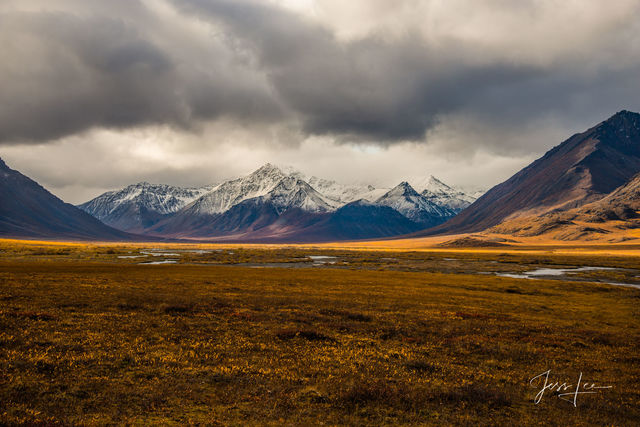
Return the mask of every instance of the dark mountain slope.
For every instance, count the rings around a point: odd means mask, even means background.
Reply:
[[[10,169],[0,158],[0,236],[6,237],[86,240],[130,240],[136,236],[112,228],[105,225],[95,218],[72,205],[63,202],[34,181],[17,171]]]
[[[362,201],[352,202],[331,213],[312,213],[299,208],[292,208],[278,215],[277,207],[270,201],[263,198],[254,198],[240,203],[222,214],[200,217],[195,224],[192,219],[185,225],[171,221],[161,222],[150,231],[165,236],[232,242],[315,242],[379,238],[409,233],[417,230],[422,227],[391,208]]]
[[[242,202],[232,207],[224,213],[218,214],[192,216],[188,215],[177,215],[159,223],[148,231],[149,233],[177,237],[204,238],[217,237],[225,235],[247,234],[265,227],[275,222],[279,217],[276,207],[260,198],[254,198]]]
[[[491,233],[506,234],[523,237],[542,236],[559,240],[605,240],[611,242],[615,242],[631,240],[633,236],[624,231],[640,227],[640,172],[628,182],[600,200],[572,209],[564,211],[553,211],[537,217],[508,220],[487,230]]]
[[[640,218],[640,172],[628,182],[597,202],[586,205],[576,210],[578,218],[594,222],[611,220],[615,221],[619,220],[623,221]]]
[[[440,226],[416,233],[416,236],[451,233],[477,232],[493,226],[505,220],[519,217],[540,215],[553,210],[567,210],[598,200],[628,181],[640,170],[640,114],[627,111],[622,111],[585,132],[573,136],[504,182],[493,188],[457,216]]]
[[[318,241],[371,239],[394,236],[409,233],[421,228],[420,225],[408,219],[397,211],[389,207],[377,205],[360,200],[347,204],[322,221],[304,230],[298,235],[301,240]]]
[[[287,211],[271,224],[243,235],[227,236],[220,238],[224,240],[230,240],[264,242],[286,242],[290,243],[321,242],[380,238],[409,233],[422,227],[390,207],[381,206],[360,200],[348,204],[331,213],[319,213],[311,214],[300,209]]]

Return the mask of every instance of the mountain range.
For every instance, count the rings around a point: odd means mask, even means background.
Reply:
[[[424,185],[420,194],[405,181],[390,189],[375,187],[371,185],[346,185],[313,176],[309,177],[291,168],[283,168],[270,164],[266,164],[249,175],[206,187],[186,189],[164,185],[137,184],[101,195],[78,207],[109,225],[126,231],[173,238],[260,241],[272,240],[291,241],[350,239],[385,237],[408,233],[443,223],[471,203],[474,199],[432,177],[422,180]]]
[[[105,193],[101,196],[79,206],[83,210],[105,223],[115,228],[132,232],[140,232],[159,221],[166,216],[176,212],[192,201],[204,194],[215,189],[215,186],[210,186],[198,188],[183,188],[167,185],[143,182],[138,184],[128,186],[122,189]]]
[[[212,185],[195,188],[184,188],[143,182],[103,194],[77,207],[64,203],[35,182],[0,161],[0,236],[13,237],[100,240],[163,239],[189,239],[215,241],[302,242],[382,238],[402,236],[407,238],[449,234],[483,233],[504,236],[546,236],[555,240],[602,239],[612,242],[633,238],[619,235],[621,231],[640,227],[640,114],[623,110],[586,131],[574,135],[549,151],[543,156],[476,199],[472,194],[447,185],[432,176],[410,178],[391,188],[378,188],[370,184],[346,185],[268,164],[245,176]]]

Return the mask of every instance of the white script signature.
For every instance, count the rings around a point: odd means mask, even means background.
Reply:
[[[614,386],[599,386],[594,383],[582,382],[582,372],[580,372],[576,385],[565,382],[561,383],[559,381],[553,382],[549,379],[551,371],[550,369],[532,378],[529,383],[532,386],[536,387],[536,379],[538,384],[537,386],[542,385],[534,399],[534,404],[539,404],[547,390],[551,393],[555,391],[560,399],[570,402],[577,408],[577,403],[578,395],[589,394],[595,394],[604,389],[610,389]]]

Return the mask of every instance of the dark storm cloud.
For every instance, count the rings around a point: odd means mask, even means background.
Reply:
[[[94,127],[126,128],[149,124],[167,124],[187,128],[193,127],[197,121],[230,115],[246,118],[277,118],[279,108],[273,101],[266,86],[240,67],[215,62],[215,58],[181,58],[180,53],[159,45],[122,10],[122,19],[103,15],[78,15],[71,13],[29,13],[17,12],[0,14],[0,44],[3,54],[3,62],[0,66],[0,142],[44,141],[76,133]]]
[[[567,116],[567,122],[590,123],[622,108],[632,108],[639,105],[640,85],[635,77],[640,70],[638,60],[621,68],[617,61],[628,56],[627,44],[633,44],[633,26],[627,22],[602,37],[609,50],[620,50],[617,57],[600,51],[596,45],[587,57],[568,57],[551,64],[528,63],[507,57],[483,62],[484,50],[472,43],[465,43],[452,39],[433,46],[424,42],[419,35],[409,31],[404,36],[389,39],[374,33],[354,41],[340,42],[328,28],[275,6],[243,1],[190,0],[173,2],[181,9],[203,19],[210,20],[227,29],[229,35],[255,53],[281,99],[300,117],[307,133],[344,135],[348,140],[363,139],[384,144],[400,140],[422,140],[426,131],[451,114],[465,114],[495,127],[497,133],[502,128],[516,129],[552,114]],[[509,141],[498,141],[489,141],[508,147]]]
[[[261,122],[300,126],[306,134],[327,135],[342,141],[365,141],[386,145],[402,140],[424,141],[425,133],[454,116],[484,122],[491,132],[467,144],[482,144],[493,149],[508,149],[518,142],[504,140],[502,130],[511,132],[555,113],[565,117],[570,129],[620,109],[637,107],[640,88],[637,77],[640,67],[629,49],[637,38],[632,20],[618,20],[599,37],[591,55],[585,55],[581,40],[568,42],[567,54],[559,53],[547,60],[535,59],[565,41],[552,39],[519,47],[505,40],[504,54],[472,39],[445,36],[431,44],[411,24],[399,35],[389,36],[380,30],[352,39],[340,39],[327,22],[312,19],[267,2],[208,0],[173,0],[178,17],[209,26],[210,32],[184,38],[145,3],[114,1],[107,10],[102,2],[61,0],[58,12],[29,12],[5,11],[0,17],[0,45],[4,54],[0,69],[0,142],[46,141],[96,127],[134,128],[143,125],[164,124],[192,130],[202,121],[226,118],[239,124]],[[525,11],[528,16],[537,10],[537,2],[529,2]],[[523,28],[505,39],[515,38],[529,30]],[[475,3],[464,6],[472,17]],[[476,8],[492,7],[491,1]],[[573,53],[571,42],[580,48]]]
[[[464,46],[451,43],[443,51],[424,45],[417,35],[408,35],[402,39],[389,41],[376,35],[352,42],[339,42],[327,28],[282,9],[262,4],[232,1],[191,0],[174,2],[181,9],[201,18],[212,20],[227,29],[231,35],[257,55],[263,68],[286,104],[301,117],[305,128],[309,133],[330,134],[344,134],[353,138],[364,138],[382,143],[405,139],[422,139],[427,128],[435,124],[439,115],[456,110],[466,104],[468,99],[493,87],[534,78],[541,73],[533,67],[506,63],[483,65],[466,64],[465,56],[476,56]]]

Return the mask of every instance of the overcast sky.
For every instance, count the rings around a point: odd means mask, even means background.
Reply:
[[[640,111],[640,0],[313,0],[1,0],[0,11],[0,155],[12,167],[28,175],[68,202],[79,203],[108,190],[143,180],[180,185],[204,185],[249,172],[267,162],[293,166],[307,173],[348,182],[366,182],[389,187],[408,177],[432,174],[455,185],[490,186],[503,180],[575,132],[582,131],[622,109]]]

